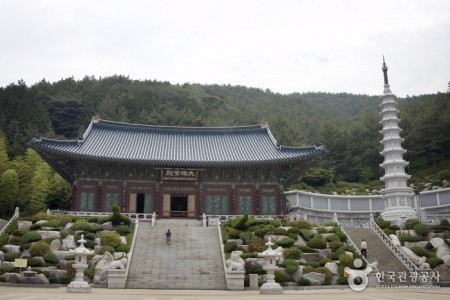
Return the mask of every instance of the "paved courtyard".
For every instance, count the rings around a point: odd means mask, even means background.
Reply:
[[[93,288],[91,294],[83,294],[67,293],[65,287],[55,288],[44,288],[12,287],[0,286],[0,300],[67,300],[71,299],[116,300],[197,300],[218,299],[229,300],[233,298],[237,300],[276,299],[306,299],[310,300],[319,299],[365,299],[369,300],[388,299],[431,299],[436,300],[443,299],[450,300],[450,288],[414,289],[385,289],[369,288],[362,292],[355,292],[349,289],[322,289],[295,291],[285,291],[283,295],[262,295],[257,291],[246,291],[240,292],[209,290],[161,290],[139,289],[115,289]]]

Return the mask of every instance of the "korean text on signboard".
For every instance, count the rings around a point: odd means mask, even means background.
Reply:
[[[161,176],[163,180],[196,180],[197,178],[197,170],[193,169],[186,169],[176,168],[178,169],[172,168],[165,168],[161,170]]]

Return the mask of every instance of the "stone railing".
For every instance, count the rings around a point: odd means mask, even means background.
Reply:
[[[375,222],[371,217],[370,224],[370,228],[374,230],[374,231],[389,249],[399,260],[409,271],[418,271],[419,267],[410,259],[406,256],[403,252],[383,231]]]
[[[111,212],[104,212],[82,211],[75,211],[55,210],[47,210],[47,214],[62,214],[74,216],[82,216],[86,217],[95,216],[107,216],[113,213]],[[158,216],[154,213],[150,214],[151,213],[137,213],[121,212],[122,215],[126,215],[127,216],[132,220],[138,220],[142,222],[152,222],[152,227],[157,217]]]
[[[8,222],[0,231],[0,235],[3,234],[3,233],[6,229],[13,221],[19,217],[19,209],[20,208],[16,207],[15,212],[11,219]]]
[[[219,221],[219,223],[229,222],[235,218],[243,215],[205,215],[205,213],[202,217],[204,227],[208,226],[209,227],[217,226]],[[249,218],[260,219],[274,220],[275,219],[284,220],[282,219],[287,217],[286,216],[278,215],[248,215]]]
[[[127,263],[125,269],[109,269],[107,274],[108,278],[108,288],[123,289],[126,287],[126,282],[128,275],[129,269],[131,262],[137,235],[138,230],[139,226],[139,222],[140,221],[136,220],[132,242],[127,257]]]
[[[220,220],[217,226],[219,238],[219,241],[221,252],[222,257],[223,265],[225,276],[227,286],[228,288],[228,283],[227,268],[225,258],[224,245],[222,236]]]

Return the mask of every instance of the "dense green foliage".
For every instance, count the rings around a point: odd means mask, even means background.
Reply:
[[[302,180],[292,187],[313,190],[320,188],[322,192],[354,190],[361,193],[383,185],[378,179],[384,171],[378,165],[382,162],[380,138],[379,98],[363,95],[319,93],[290,94],[284,95],[265,90],[240,86],[187,84],[173,85],[167,82],[133,80],[122,75],[103,78],[86,77],[81,80],[68,78],[52,83],[43,80],[31,86],[22,81],[0,88],[0,177],[4,183],[0,185],[2,214],[11,214],[11,207],[27,208],[30,215],[45,207],[69,209],[71,187],[46,166],[35,152],[27,149],[27,142],[38,133],[50,138],[67,139],[78,138],[85,130],[92,116],[97,114],[103,119],[125,122],[161,125],[206,126],[225,126],[257,124],[266,120],[279,145],[304,146],[321,142],[329,152],[306,173]],[[398,99],[404,145],[407,150],[405,159],[410,162],[408,173],[413,174],[412,181],[419,189],[423,189],[421,178],[437,184],[450,179],[450,94],[439,94]]]

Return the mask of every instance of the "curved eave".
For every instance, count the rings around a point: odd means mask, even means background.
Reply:
[[[62,158],[77,160],[120,163],[143,164],[157,166],[193,166],[197,167],[216,166],[247,166],[270,165],[281,165],[304,162],[304,161],[313,159],[325,153],[327,151],[322,148],[310,147],[304,148],[284,147],[280,147],[280,152],[287,152],[291,151],[298,152],[298,155],[294,155],[289,157],[260,160],[234,161],[199,161],[177,160],[152,160],[136,159],[120,158],[97,156],[76,153],[54,148],[35,142],[31,142],[30,146],[34,148],[39,152],[51,153],[53,155],[57,155]]]

